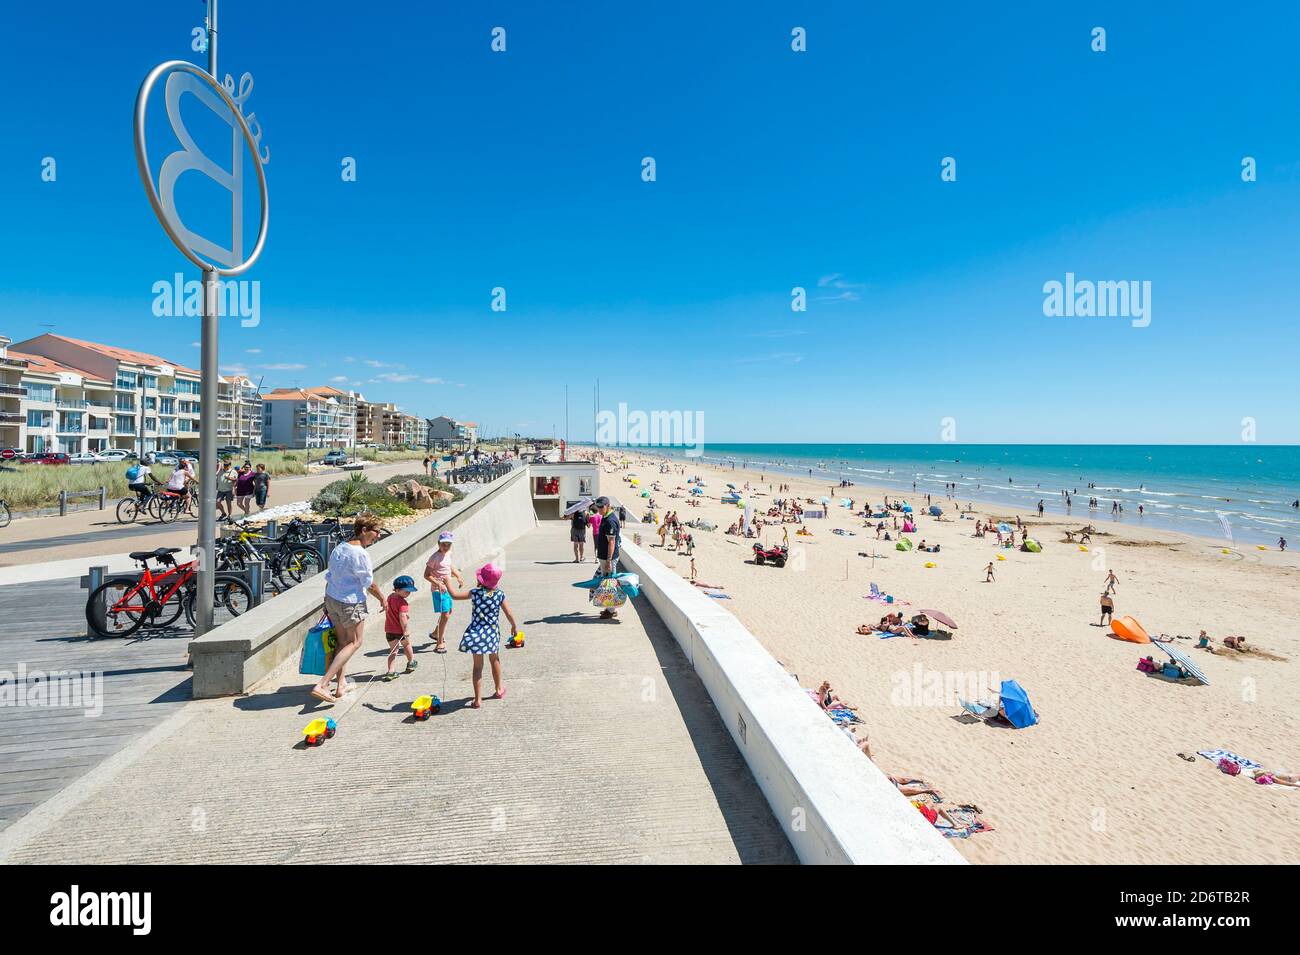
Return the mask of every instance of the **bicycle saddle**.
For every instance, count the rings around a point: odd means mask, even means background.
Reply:
[[[172,554],[180,552],[181,548],[158,548],[152,551],[131,552],[129,555],[130,559],[137,561],[146,561],[152,559],[164,560]]]

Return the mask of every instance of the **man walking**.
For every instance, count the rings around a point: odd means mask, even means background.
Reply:
[[[608,576],[615,573],[619,552],[621,526],[617,514],[612,508],[608,497],[602,496],[597,499],[596,504],[601,517],[596,543],[596,553],[599,563],[599,571],[601,575]],[[617,611],[605,608],[599,616],[603,619],[611,619],[617,616]]]

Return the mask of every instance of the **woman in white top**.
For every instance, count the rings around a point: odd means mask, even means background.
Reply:
[[[359,516],[355,519],[352,540],[341,543],[331,552],[326,576],[325,611],[334,629],[337,642],[335,653],[325,673],[311,691],[311,695],[322,702],[332,703],[340,701],[354,686],[345,680],[344,670],[351,656],[360,648],[368,609],[367,594],[373,595],[383,607],[384,595],[374,580],[371,562],[366,549],[380,538],[382,523],[374,517]],[[329,686],[331,679],[336,681],[335,691],[331,692]]]

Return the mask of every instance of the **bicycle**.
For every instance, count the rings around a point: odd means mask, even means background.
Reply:
[[[146,624],[153,628],[169,627],[184,612],[191,627],[195,622],[197,595],[196,560],[178,565],[171,555],[179,552],[180,548],[160,548],[147,552],[132,552],[129,557],[142,565],[141,576],[118,575],[110,578],[93,591],[87,599],[85,613],[92,637],[130,636]],[[252,594],[246,582],[236,575],[216,573],[214,584],[214,626],[245,612],[252,607]],[[149,563],[153,559],[169,570],[156,575]]]
[[[137,493],[119,500],[116,509],[116,518],[119,523],[133,523],[142,515],[148,515],[157,495],[155,491],[149,490],[143,499]]]
[[[6,500],[0,499],[0,528],[7,527],[11,522],[12,516],[10,508]]]
[[[305,543],[295,543],[290,534],[278,540],[243,531],[236,537],[223,538],[217,542],[216,565],[218,570],[244,569],[250,561],[264,561],[274,581],[286,589],[324,570],[324,562],[314,547]],[[264,545],[276,545],[274,549],[268,548]]]

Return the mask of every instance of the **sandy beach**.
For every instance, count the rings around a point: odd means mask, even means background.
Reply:
[[[998,549],[994,536],[975,538],[975,518],[1016,521],[1007,506],[977,507],[965,520],[951,501],[933,499],[946,511],[942,520],[925,515],[925,497],[857,485],[833,491],[825,482],[642,455],[606,452],[601,492],[617,496],[640,518],[646,503],[625,480],[634,473],[653,494],[659,517],[675,509],[683,522],[701,516],[720,525],[715,531],[692,530],[697,580],[721,586],[730,599],[721,601],[806,688],[829,680],[840,697],[857,708],[877,766],[889,773],[923,776],[951,803],[976,804],[995,829],[952,842],[970,861],[994,863],[1280,863],[1300,860],[1300,791],[1226,775],[1196,751],[1226,749],[1275,770],[1300,771],[1300,635],[1295,631],[1300,555],[1106,522],[1078,508],[1074,518],[1019,512],[1043,552]],[[782,569],[753,563],[752,541],[724,534],[742,511],[719,501],[730,481],[761,516],[776,497],[833,498],[828,517],[805,522],[813,537],[799,537],[790,523],[791,562]],[[1137,671],[1139,657],[1164,658],[1158,647],[1121,642],[1099,625],[1099,598],[1109,569],[1118,576],[1115,616],[1135,616],[1150,633],[1194,637],[1204,628],[1221,648],[1213,656],[1188,639],[1175,641],[1206,672],[1211,685],[1172,682]],[[1027,690],[1041,721],[1025,729],[1000,728],[966,718],[938,680],[963,691],[999,679],[1015,679]],[[922,608],[942,610],[959,624],[950,640],[858,635],[857,626],[877,623],[886,605],[865,598],[872,582],[896,597],[907,616]],[[940,544],[940,553],[899,552],[838,502],[841,496],[878,507],[886,495],[907,500],[920,516],[911,540]],[[656,529],[631,526],[655,556],[687,577],[691,559],[660,544]],[[1090,521],[1098,528],[1086,553],[1064,536]],[[700,507],[687,506],[688,478],[697,475],[708,484]],[[1227,634],[1245,635],[1250,653],[1222,649]],[[782,543],[781,524],[764,528],[764,543]],[[997,580],[985,584],[985,566],[994,561]]]

